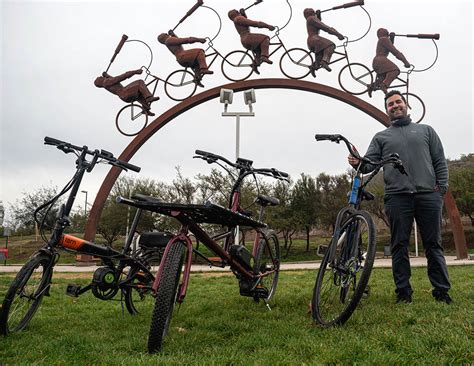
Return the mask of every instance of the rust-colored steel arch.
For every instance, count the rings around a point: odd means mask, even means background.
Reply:
[[[385,126],[389,127],[389,121],[386,114],[372,105],[352,95],[329,86],[307,81],[276,78],[272,79],[258,79],[222,85],[203,92],[185,100],[171,108],[157,118],[136,136],[118,158],[128,162],[144,143],[161,128],[176,117],[188,110],[202,103],[219,96],[221,88],[233,89],[235,91],[242,91],[250,88],[259,89],[295,89],[324,95],[344,102],[364,112]],[[90,240],[94,239],[103,207],[108,196],[116,180],[121,173],[121,169],[114,167],[109,171],[100,188],[89,215],[85,230],[85,239]],[[449,190],[445,197],[445,204],[452,226],[456,250],[458,259],[467,258],[467,247],[463,227],[461,223],[460,216],[451,192]]]
[[[258,89],[293,89],[315,93],[323,95],[339,100],[352,106],[364,112],[385,126],[390,125],[386,114],[372,105],[352,95],[329,86],[307,81],[273,78],[271,79],[258,79],[226,84],[210,89],[185,100],[166,111],[157,118],[137,135],[130,143],[121,154],[119,159],[128,162],[144,143],[160,129],[173,119],[190,109],[209,100],[219,97],[221,88],[233,89],[235,91],[243,91],[251,88]],[[85,240],[93,240],[96,234],[97,227],[104,204],[116,180],[121,173],[121,169],[114,167],[108,173],[101,186],[91,209],[85,230]]]

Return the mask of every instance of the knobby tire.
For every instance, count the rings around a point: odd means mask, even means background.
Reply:
[[[164,257],[160,266],[163,266],[160,279],[157,290],[155,305],[152,316],[151,324],[148,341],[148,351],[151,353],[161,351],[164,339],[168,331],[176,299],[185,249],[185,244],[181,242],[174,242],[166,257]]]

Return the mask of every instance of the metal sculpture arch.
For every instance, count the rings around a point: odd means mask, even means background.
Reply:
[[[124,161],[129,161],[145,142],[166,124],[181,114],[192,108],[209,100],[219,97],[221,87],[240,91],[251,88],[258,89],[295,89],[324,95],[344,102],[364,112],[388,128],[390,124],[387,115],[372,105],[352,95],[337,89],[321,84],[299,80],[277,79],[257,79],[228,84],[213,88],[187,99],[171,108],[157,118],[137,135],[118,158]],[[85,231],[85,239],[90,240],[94,239],[103,207],[110,192],[122,169],[112,167],[101,186],[90,212]],[[457,257],[458,259],[467,258],[467,245],[459,213],[452,195],[449,190],[445,196],[444,202],[452,225]]]
[[[242,91],[250,88],[259,89],[292,89],[310,92],[327,96],[339,100],[352,106],[364,112],[385,126],[389,126],[389,122],[386,114],[372,105],[352,95],[329,86],[307,81],[273,78],[271,79],[258,79],[226,84],[210,89],[185,100],[171,108],[162,114],[136,136],[120,155],[119,159],[128,162],[146,141],[165,125],[181,114],[194,107],[215,98],[219,97],[221,88],[233,89],[235,91]],[[108,173],[101,186],[91,209],[85,230],[85,238],[88,240],[93,240],[95,236],[99,220],[106,200],[116,180],[122,171],[118,168],[113,167]]]

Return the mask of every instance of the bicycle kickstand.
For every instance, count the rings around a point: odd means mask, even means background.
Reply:
[[[265,304],[269,311],[273,311],[272,310],[269,304],[266,300],[264,300]]]

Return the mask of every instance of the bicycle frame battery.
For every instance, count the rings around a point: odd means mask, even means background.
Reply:
[[[240,245],[232,245],[229,252],[232,258],[234,259],[245,268],[248,270],[253,270],[254,263],[254,259],[252,255],[244,246]]]

